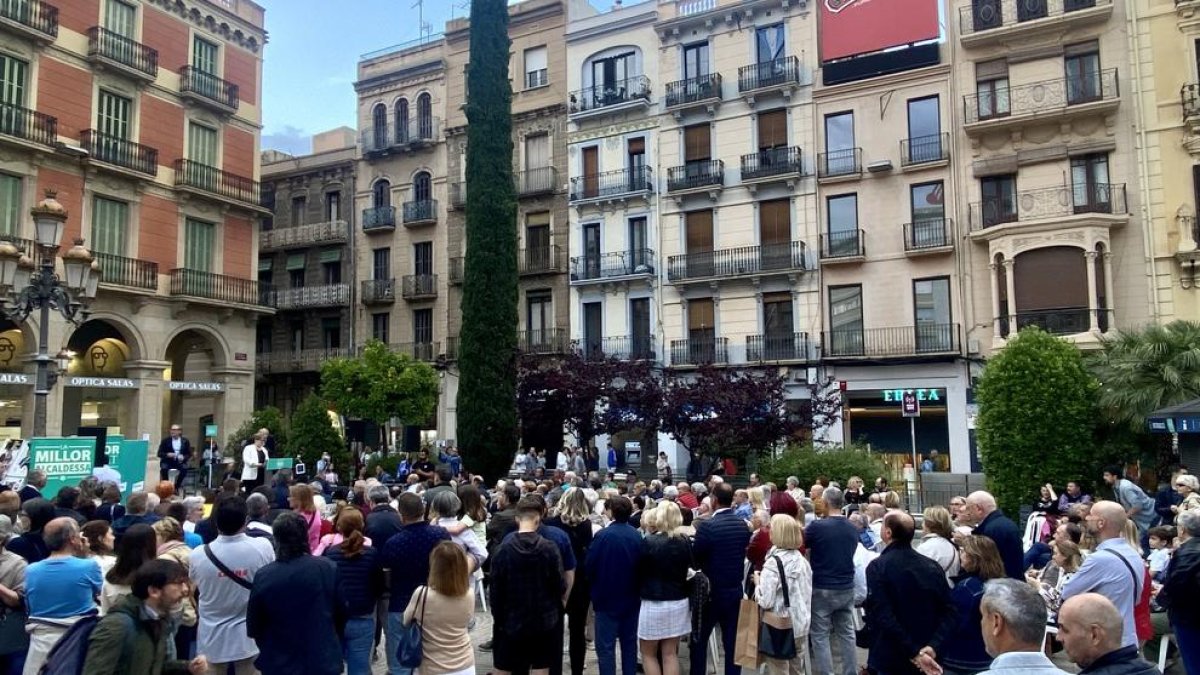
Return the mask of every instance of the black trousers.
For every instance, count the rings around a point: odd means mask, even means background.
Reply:
[[[572,675],[583,675],[587,650],[586,631],[588,612],[590,605],[590,587],[585,583],[579,583],[578,576],[568,599],[566,611],[569,635],[568,644],[571,671]],[[561,658],[551,664],[550,675],[562,675],[563,667]],[[561,622],[557,634],[559,638],[559,654],[562,650],[562,627]]]
[[[709,637],[718,623],[721,627],[722,641],[725,662],[724,675],[740,675],[741,667],[734,664],[733,658],[735,649],[736,631],[740,606],[741,592],[721,594],[714,593],[705,606],[701,624],[701,631],[698,642],[693,642],[690,646],[690,660],[689,669],[690,675],[707,675],[707,663],[706,659]]]
[[[189,468],[185,465],[181,466],[168,466],[164,465],[160,467],[160,481],[165,481],[169,480],[169,473],[171,469],[176,469],[177,473],[174,484],[178,495]]]

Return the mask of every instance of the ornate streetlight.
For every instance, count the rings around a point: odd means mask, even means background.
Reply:
[[[38,264],[10,241],[0,241],[0,309],[7,318],[20,325],[36,310],[40,310],[33,436],[44,436],[46,431],[47,397],[53,384],[49,364],[57,362],[60,369],[65,369],[62,353],[52,356],[48,353],[50,309],[56,310],[70,323],[78,325],[87,319],[87,306],[95,296],[100,277],[100,269],[80,238],[62,257],[64,274],[62,279],[56,274],[55,263],[68,212],[55,198],[55,192],[47,189],[45,199],[30,210],[35,224]]]

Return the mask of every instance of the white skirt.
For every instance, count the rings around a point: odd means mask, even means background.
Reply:
[[[683,636],[691,633],[691,622],[689,601],[685,599],[666,601],[643,600],[640,607],[638,627],[638,638],[642,640],[661,640]]]

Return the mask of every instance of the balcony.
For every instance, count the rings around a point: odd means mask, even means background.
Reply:
[[[1200,133],[1200,84],[1192,83],[1183,86],[1181,90],[1182,113],[1184,121],[1188,124],[1193,134]]]
[[[435,224],[438,216],[438,204],[436,200],[426,199],[427,200],[410,201],[403,203],[403,223],[405,227],[412,228]]]
[[[183,66],[180,70],[180,93],[183,98],[208,108],[222,114],[232,114],[237,112],[239,103],[239,86],[212,74],[198,69],[192,66]]]
[[[94,260],[100,265],[101,273],[101,286],[155,292],[158,287],[158,264],[153,261],[129,258],[107,253],[93,252]]]
[[[396,223],[396,211],[395,207],[389,206],[382,206],[364,209],[362,213],[362,230],[367,233],[382,232],[389,232],[394,231]]]
[[[157,149],[128,140],[89,129],[81,132],[80,139],[81,147],[88,152],[90,161],[102,164],[116,169],[118,173],[125,174],[131,172],[142,178],[157,176],[158,156]]]
[[[2,0],[0,4],[0,27],[9,31],[47,45],[56,39],[59,27],[58,8],[41,0]]]
[[[342,283],[272,290],[273,306],[280,310],[299,310],[316,308],[339,307],[348,305],[350,292],[349,284]]]
[[[111,68],[142,82],[149,83],[155,81],[158,71],[158,53],[155,49],[102,27],[97,26],[88,29],[88,60],[92,63]]]
[[[988,199],[970,205],[970,235],[978,239],[989,240],[1009,233],[1016,229],[1035,229],[1046,227],[1060,228],[1071,225],[1119,226],[1129,221],[1124,184],[1092,184],[1070,188],[1060,187],[1020,191],[1009,197]]]
[[[741,178],[743,184],[750,186],[752,191],[757,184],[773,182],[785,182],[791,185],[803,174],[803,159],[801,147],[796,146],[766,149],[741,156]]]
[[[724,278],[748,278],[803,271],[807,269],[806,246],[802,240],[784,243],[739,247],[671,256],[668,260],[668,280],[675,285]]]
[[[802,332],[787,334],[764,334],[750,335],[746,337],[746,355],[747,361],[752,363],[775,362],[802,362],[810,360],[812,353],[808,334]]]
[[[438,294],[437,274],[415,274],[402,276],[402,298],[411,301],[422,301],[435,299]]]
[[[445,354],[448,361],[457,361],[459,356],[460,348],[460,338],[457,336],[452,336],[447,338],[446,343],[446,347]]]
[[[450,207],[453,209],[460,209],[465,207],[466,199],[466,184],[463,180],[459,182],[455,182],[450,185]]]
[[[1061,35],[1075,30],[1082,26],[1107,21],[1112,14],[1112,0],[975,0],[959,10],[960,40],[963,46],[969,48],[1008,43],[1014,40],[1041,34]]]
[[[682,117],[683,113],[692,108],[705,108],[710,115],[714,114],[722,99],[722,78],[719,72],[668,83],[663,106],[678,119]]]
[[[367,305],[390,304],[394,303],[395,299],[395,288],[396,284],[394,279],[373,279],[361,281],[361,299],[362,303]]]
[[[413,152],[430,147],[439,141],[441,128],[439,118],[431,117],[411,119],[399,124],[389,122],[364,130],[360,136],[365,159],[375,159],[398,153]]]
[[[530,355],[562,355],[570,352],[570,341],[566,328],[526,329],[518,332],[518,351],[523,354]]]
[[[648,166],[634,166],[610,171],[588,176],[570,178],[569,202],[576,205],[595,202],[610,202],[623,201],[636,197],[646,197],[654,191],[653,170]]]
[[[606,337],[598,339],[586,337],[579,341],[578,348],[584,357],[591,360],[601,360],[611,358],[623,361],[636,361],[645,360],[654,361],[658,359],[655,340],[652,335]]]
[[[738,81],[739,92],[753,108],[756,97],[766,93],[776,91],[781,93],[785,98],[789,98],[793,90],[801,85],[802,77],[800,62],[798,56],[788,56],[768,61],[740,67]]]
[[[862,174],[862,149],[857,147],[818,153],[818,179],[822,182],[835,182],[860,178]]]
[[[34,146],[54,146],[57,142],[57,118],[22,107],[0,102],[0,139],[25,147]]]
[[[530,197],[553,194],[557,189],[557,170],[553,167],[539,167],[514,173],[514,186],[518,197]]]
[[[568,111],[571,119],[582,119],[599,114],[614,113],[634,109],[645,109],[650,106],[651,84],[647,76],[641,75],[572,92],[569,94]]]
[[[432,341],[420,342],[398,343],[388,345],[391,351],[408,356],[416,361],[428,363],[434,362],[440,354],[440,343]]]
[[[192,298],[214,301],[218,304],[233,303],[244,305],[270,307],[274,295],[264,286],[261,293],[259,281],[183,268],[177,268],[170,271],[170,294],[177,297]]]
[[[563,258],[559,247],[554,245],[520,249],[518,259],[518,271],[521,276],[528,276],[562,273],[566,271]]]
[[[715,198],[715,193],[720,191],[724,182],[724,164],[722,160],[695,160],[681,166],[669,167],[668,172],[667,191],[675,193],[683,193],[699,191],[709,191],[711,197]]]
[[[347,221],[337,220],[327,222],[315,223],[289,227],[283,227],[261,231],[259,237],[259,247],[262,252],[348,242]]]
[[[821,235],[820,259],[824,264],[845,263],[857,263],[865,260],[865,232],[860,229],[831,232]]]
[[[1107,333],[1111,327],[1112,309],[1092,309],[1085,307],[1067,307],[1063,308],[1040,309],[1033,311],[1018,311],[1015,315],[1015,320],[1018,331],[1029,326],[1035,326],[1050,334],[1063,336],[1094,332]],[[1013,317],[1004,316],[997,319],[1001,337],[1005,338],[1010,337],[1010,327]]]
[[[256,181],[210,166],[183,159],[175,161],[175,185],[176,189],[206,197],[214,197],[220,201],[243,207],[257,212],[266,213],[266,209],[261,206],[260,183]]]
[[[897,327],[861,329],[842,329],[824,332],[822,343],[824,360],[866,360],[900,358],[944,358],[961,354],[960,325],[951,323],[937,324],[932,323]]]
[[[448,262],[448,283],[452,285],[461,285],[465,277],[465,257],[451,257]]]
[[[948,162],[950,149],[948,132],[937,134],[900,140],[901,156],[901,166],[906,169],[936,166],[942,166]]]
[[[1062,78],[1010,87],[998,87],[994,91],[964,96],[964,130],[969,136],[1011,130],[1027,125],[1040,125],[1061,123],[1074,118],[1109,114],[1118,107],[1120,94],[1117,69],[1108,69],[1083,77]]]
[[[571,259],[571,283],[578,285],[596,282],[602,282],[634,276],[646,276],[652,279],[656,273],[656,262],[654,250],[649,249],[639,249],[631,251],[614,252],[593,256],[575,257]]]
[[[905,223],[903,227],[905,253],[910,256],[916,256],[952,252],[954,247],[953,232],[953,223],[950,219],[940,218],[924,219],[910,223]]]
[[[308,372],[319,373],[324,363],[333,359],[352,356],[351,350],[343,348],[331,348],[329,349],[306,349],[288,352],[261,352],[256,355],[256,371],[260,374],[275,374]]]
[[[683,366],[696,366],[710,364],[725,364],[729,362],[728,353],[728,338],[718,338],[708,337],[690,339],[672,340],[670,344],[671,365],[676,367]]]

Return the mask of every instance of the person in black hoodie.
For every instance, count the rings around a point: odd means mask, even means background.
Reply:
[[[26,532],[9,543],[8,550],[21,556],[30,564],[42,561],[48,557],[50,552],[43,538],[43,528],[56,517],[56,510],[52,503],[45,499],[37,498],[23,503],[21,512],[29,521],[29,527]]]
[[[563,530],[570,539],[573,552],[577,561],[585,561],[593,537],[592,524],[589,518],[591,508],[582,489],[572,487],[560,500],[555,516],[547,520],[547,525]],[[590,602],[590,587],[582,568],[577,568],[567,607],[569,634],[569,650],[572,675],[583,675],[587,648],[585,631]],[[560,675],[562,662],[560,658],[551,665],[551,675]]]

